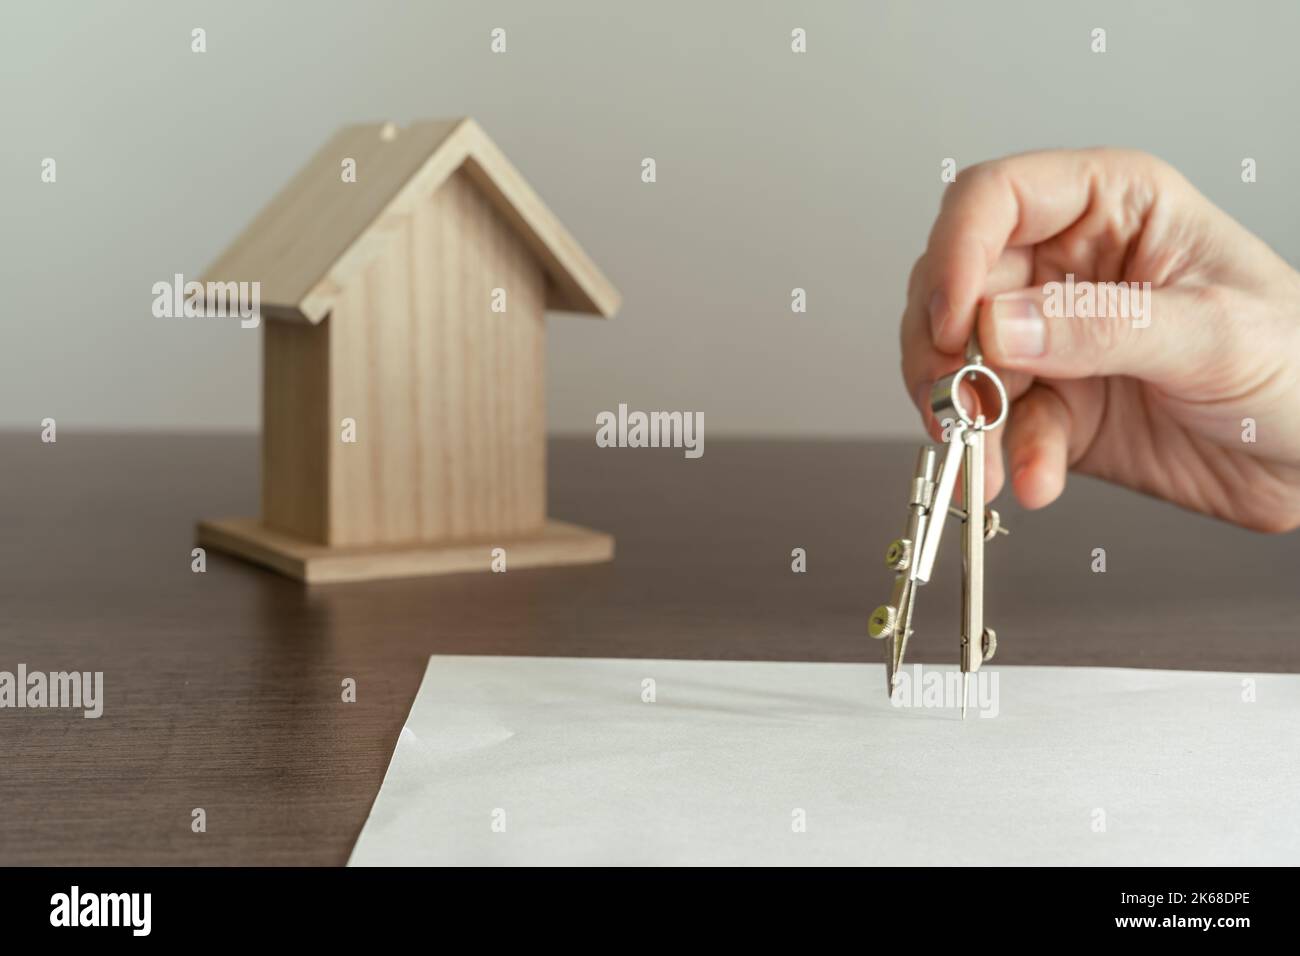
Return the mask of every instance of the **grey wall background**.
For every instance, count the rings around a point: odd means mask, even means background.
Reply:
[[[258,421],[260,335],[229,320],[156,320],[150,313],[152,282],[201,271],[339,124],[367,120],[475,115],[621,289],[626,307],[609,323],[556,314],[550,320],[551,429],[593,433],[595,413],[618,406],[704,411],[708,434],[917,435],[920,429],[898,379],[897,327],[906,278],[939,203],[941,158],[969,163],[1029,148],[1110,144],[1149,149],[1178,165],[1203,191],[1296,264],[1300,258],[1300,72],[1295,51],[1300,4],[1288,2],[999,3],[497,2],[6,2],[0,32],[1,319],[0,426],[36,429],[46,415],[68,428],[256,429]],[[489,30],[508,30],[508,54],[489,53]],[[808,289],[809,313],[790,314],[793,286]],[[809,53],[790,53],[790,30],[807,29]],[[1107,28],[1108,53],[1090,53],[1090,30]],[[190,30],[207,29],[208,53],[190,53]],[[58,184],[40,183],[40,161],[57,159]],[[640,183],[640,160],[657,159],[658,183]],[[1240,161],[1258,160],[1259,182],[1241,184]]]

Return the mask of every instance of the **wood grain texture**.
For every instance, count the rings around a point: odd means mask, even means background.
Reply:
[[[202,280],[260,281],[262,304],[296,309],[309,290],[356,241],[428,161],[458,125],[457,119],[414,124],[392,140],[381,136],[382,124],[353,125],[339,129],[273,197],[257,216],[205,272]],[[344,182],[342,175],[344,159],[356,160],[356,182]]]
[[[500,537],[442,545],[374,546],[343,548],[307,544],[298,539],[268,530],[259,521],[248,517],[200,522],[198,529],[198,544],[252,561],[309,584],[351,582],[469,572],[492,572],[494,550],[502,549],[507,571],[610,561],[614,555],[614,540],[610,535],[561,521],[548,521],[537,534],[524,538]]]
[[[610,317],[617,311],[622,301],[619,293],[600,271],[575,239],[544,204],[522,175],[476,123],[468,119],[457,130],[453,138],[464,141],[466,159],[463,168],[481,187],[544,264],[551,281],[548,308]]]
[[[322,147],[205,272],[201,281],[260,281],[263,309],[273,317],[318,322],[332,311],[336,301],[377,257],[385,256],[389,241],[401,233],[406,219],[454,173],[466,166],[500,211],[520,233],[548,275],[548,308],[605,316],[613,315],[620,303],[618,292],[515,168],[472,119],[417,122],[388,134],[385,123],[362,124],[343,128]],[[341,162],[346,158],[356,159],[357,181],[343,182]]]
[[[265,325],[263,342],[262,519],[268,528],[321,544],[329,542],[331,443],[339,438],[330,421],[330,384],[329,380],[330,326],[272,321]]]
[[[332,422],[351,417],[357,424],[357,442],[330,441],[329,544],[343,546],[481,539],[493,535],[513,537],[540,532],[545,520],[545,277],[527,247],[467,176],[456,172],[404,219],[391,223],[388,250],[352,279],[328,318]],[[494,287],[506,291],[506,313],[491,311]]]
[[[0,436],[6,479],[0,483],[0,666],[104,671],[105,711],[98,721],[61,711],[0,710],[0,864],[343,864],[364,822],[431,653],[878,662],[883,648],[865,636],[866,617],[889,593],[882,548],[902,530],[913,443],[709,441],[704,457],[690,461],[670,449],[598,449],[589,436],[549,446],[549,512],[617,534],[618,561],[586,566],[308,587],[238,560],[210,554],[206,574],[190,572],[194,515],[255,513],[259,462],[257,437],[80,435],[61,429],[57,445],[42,444],[36,430]],[[998,501],[1013,535],[988,544],[986,621],[999,632],[998,664],[1166,667],[1248,673],[1300,671],[1296,578],[1300,535],[1258,536],[1089,479],[1073,476],[1062,501],[1033,515]],[[932,582],[920,595],[910,652],[920,662],[956,662],[959,621],[959,548],[944,547]],[[793,547],[807,549],[807,573],[790,573]],[[208,833],[190,832],[190,811],[207,810]],[[1089,571],[1095,547],[1107,548],[1108,573]],[[344,677],[357,680],[357,703],[340,702]],[[873,685],[863,707],[882,704]]]

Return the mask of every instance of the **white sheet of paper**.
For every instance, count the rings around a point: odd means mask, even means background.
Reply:
[[[1300,861],[1300,675],[1256,675],[1123,669],[1023,667],[986,668],[985,705],[996,673],[998,714],[990,719],[949,709],[891,706],[884,693],[883,665],[453,656],[433,656],[373,808],[351,856],[350,865],[541,864],[854,864],[887,865],[1014,864],[1294,864]]]

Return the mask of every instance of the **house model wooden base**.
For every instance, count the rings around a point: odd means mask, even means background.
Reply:
[[[261,517],[200,521],[198,541],[311,583],[486,570],[503,560],[507,569],[610,560],[615,546],[610,535],[547,519],[545,466],[544,313],[549,308],[609,317],[618,309],[618,293],[479,127],[468,120],[355,126],[342,129],[272,201],[205,275],[202,283],[259,281],[264,331]]]

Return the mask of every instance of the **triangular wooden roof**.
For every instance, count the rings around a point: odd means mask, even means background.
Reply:
[[[618,310],[620,295],[498,148],[471,118],[447,121],[422,121],[402,128],[381,123],[348,126],[337,132],[272,200],[208,270],[201,281],[260,281],[261,313],[271,318],[319,322],[327,315],[347,279],[384,248],[385,220],[407,214],[414,204],[430,196],[453,173],[463,167],[538,258],[549,278],[547,308],[608,316]],[[343,158],[356,160],[357,182],[344,183],[341,176]]]

